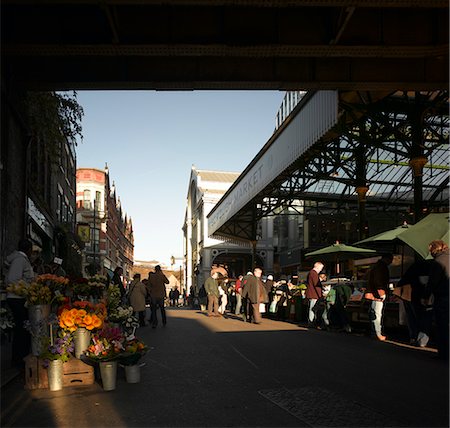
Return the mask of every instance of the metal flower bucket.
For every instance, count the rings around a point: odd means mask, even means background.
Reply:
[[[48,320],[50,313],[51,307],[50,303],[45,305],[30,305],[28,308],[29,320],[32,326],[34,325],[38,325],[42,322]]]
[[[90,331],[83,327],[79,327],[74,333],[74,347],[75,357],[79,359],[83,352],[89,347],[90,343],[91,336],[90,335]]]
[[[140,367],[139,363],[134,365],[125,365],[125,375],[127,383],[139,383],[140,381]]]
[[[48,367],[47,371],[48,375],[48,383],[50,391],[57,391],[63,389],[63,361],[59,360],[51,360]]]
[[[105,362],[101,362],[99,363],[102,382],[103,388],[105,391],[116,390],[117,366],[117,361],[107,361]]]
[[[47,327],[48,320],[50,313],[51,305],[47,304],[48,305],[30,305],[28,308],[28,315],[30,324],[31,332],[31,349],[32,355],[37,356],[41,355],[42,349],[43,337],[48,337],[49,333]]]

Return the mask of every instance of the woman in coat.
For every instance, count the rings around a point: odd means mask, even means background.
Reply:
[[[130,303],[133,308],[139,319],[140,326],[145,326],[145,314],[147,291],[145,284],[140,281],[141,275],[137,273],[133,276],[133,280],[129,286],[129,297]]]

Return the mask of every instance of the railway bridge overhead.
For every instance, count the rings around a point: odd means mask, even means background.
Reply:
[[[434,90],[448,87],[448,2],[444,0],[126,0],[42,0],[4,0],[1,7],[2,63],[2,76],[33,89],[162,89],[180,90],[206,89],[355,90]]]

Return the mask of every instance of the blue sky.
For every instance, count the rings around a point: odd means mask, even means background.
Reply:
[[[83,128],[84,141],[77,148],[77,167],[104,168],[106,161],[109,167],[110,179],[114,181],[124,209],[133,220],[135,244],[135,260],[158,260],[167,264],[171,255],[183,257],[182,225],[184,218],[188,183],[192,164],[201,169],[241,172],[248,164],[273,133],[276,114],[285,92],[273,91],[193,91],[179,92],[133,91],[79,91],[78,100],[84,109]]]

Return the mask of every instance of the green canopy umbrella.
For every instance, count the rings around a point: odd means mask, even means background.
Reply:
[[[386,242],[390,242],[396,240],[401,233],[405,232],[411,226],[405,222],[404,224],[395,228],[378,234],[357,242],[353,245],[368,244],[373,244]]]
[[[377,253],[375,250],[356,247],[343,244],[337,242],[331,245],[309,253],[305,255],[306,258],[317,257],[325,261],[332,261],[336,263],[336,273],[339,274],[339,261],[359,258],[367,256],[376,255]]]
[[[449,213],[431,213],[414,225],[411,226],[399,235],[398,238],[409,246],[419,254],[422,258],[432,258],[429,254],[428,247],[429,243],[434,240],[442,240],[448,244],[449,244],[449,230],[450,226],[449,221]]]

